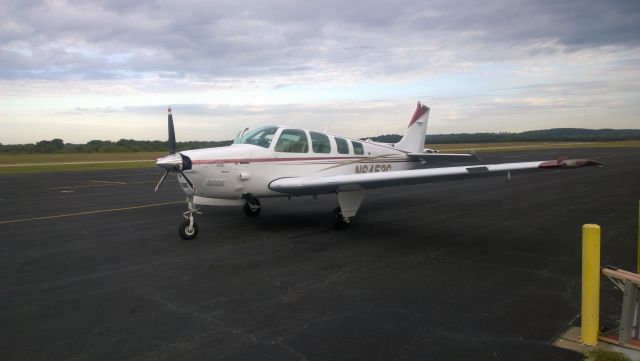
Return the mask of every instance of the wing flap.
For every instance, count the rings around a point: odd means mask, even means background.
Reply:
[[[395,186],[427,183],[451,180],[503,174],[507,172],[519,172],[543,169],[564,169],[603,165],[597,161],[581,159],[565,160],[539,161],[470,166],[463,166],[397,171],[340,175],[324,177],[304,177],[282,178],[272,181],[269,186],[270,190],[295,195],[317,194]]]

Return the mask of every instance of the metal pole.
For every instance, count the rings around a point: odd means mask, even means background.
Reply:
[[[638,249],[637,268],[637,273],[640,274],[640,201],[639,199],[638,206],[638,224],[637,241]]]
[[[618,340],[622,343],[627,343],[633,337],[633,329],[635,318],[635,314],[637,302],[637,287],[630,280],[624,280],[624,290],[623,301],[620,324],[619,336]]]
[[[597,342],[599,323],[599,303],[600,269],[600,226],[593,224],[585,224],[582,228],[582,305],[581,328],[581,340],[585,345],[595,346]]]

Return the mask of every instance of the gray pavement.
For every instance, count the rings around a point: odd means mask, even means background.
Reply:
[[[562,150],[562,154],[602,160],[607,167],[518,175],[508,184],[503,178],[487,178],[369,191],[352,228],[337,232],[329,228],[329,213],[336,205],[336,197],[265,199],[260,217],[247,220],[239,208],[207,208],[198,219],[201,234],[196,241],[182,242],[176,231],[185,207],[174,180],[166,182],[160,193],[152,191],[162,172],[150,169],[0,176],[0,354],[3,360],[508,360],[582,360],[581,355],[552,346],[553,340],[578,320],[580,296],[580,226],[589,222],[603,226],[602,263],[635,270],[638,199],[640,195],[640,151],[635,149]],[[480,154],[487,162],[506,162],[556,158],[557,151]],[[603,324],[615,321],[620,295],[603,281]]]

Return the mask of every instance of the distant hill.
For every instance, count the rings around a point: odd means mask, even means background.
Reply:
[[[592,129],[570,128],[556,128],[552,129],[528,131],[519,133],[466,133],[444,134],[427,134],[426,144],[473,143],[485,143],[527,141],[611,141],[634,140],[640,139],[640,129]],[[0,145],[0,153],[18,154],[31,153],[102,153],[154,151],[162,152],[168,149],[167,141],[142,141],[130,139],[122,139],[115,141],[92,140],[85,144],[76,144],[66,143],[61,139],[56,138],[51,140],[43,140],[34,144]],[[178,142],[176,147],[180,150],[225,146],[232,143],[231,139],[226,141],[200,141]],[[401,135],[392,134],[371,137],[372,140],[387,143],[396,143],[401,139]]]
[[[506,132],[494,133],[465,133],[443,134],[427,134],[426,144],[471,143],[487,143],[504,142],[527,141],[609,141],[635,140],[640,139],[640,129],[593,129],[571,128],[556,128],[552,129],[527,131],[519,133],[510,133]],[[401,139],[401,135],[392,134],[373,137],[371,139],[378,142],[393,143],[397,142]]]

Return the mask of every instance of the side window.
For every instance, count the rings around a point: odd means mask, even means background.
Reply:
[[[331,145],[328,136],[324,134],[316,132],[311,131],[310,134],[312,144],[312,148],[314,153],[331,153]]]
[[[284,129],[281,133],[277,143],[275,147],[275,151],[279,152],[296,153],[307,153],[309,148],[308,145],[308,141],[306,133],[304,131],[296,129]]]
[[[337,147],[337,150],[339,154],[349,154],[349,149],[348,144],[346,140],[342,138],[338,138],[336,137],[335,139]]]
[[[354,153],[357,155],[363,155],[364,153],[364,149],[362,143],[354,141],[352,141],[352,144],[354,149]]]

